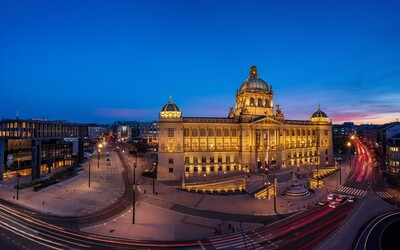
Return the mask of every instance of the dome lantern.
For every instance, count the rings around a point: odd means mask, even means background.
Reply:
[[[311,122],[315,122],[317,123],[324,122],[322,123],[328,122],[328,116],[320,109],[320,105],[318,105],[318,110],[316,112],[315,111],[311,117]]]
[[[246,80],[241,86],[240,88],[240,92],[242,92],[248,90],[254,90],[258,91],[260,90],[269,91],[269,89],[267,83],[262,79],[258,77],[257,70],[257,68],[254,64],[250,69],[250,73],[248,78]]]
[[[167,104],[164,105],[160,112],[160,118],[181,118],[182,114],[182,113],[176,104],[172,102],[172,98],[170,95],[170,99]]]

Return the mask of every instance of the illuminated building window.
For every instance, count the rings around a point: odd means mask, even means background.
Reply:
[[[210,156],[210,163],[214,163],[214,157],[212,156]]]
[[[270,104],[268,99],[266,99],[265,102],[265,107],[270,107]]]
[[[174,137],[174,129],[172,128],[168,128],[168,137]]]
[[[252,96],[250,99],[250,106],[254,106],[255,104],[255,100]]]
[[[256,105],[260,107],[263,106],[262,99],[260,98],[258,98],[258,105]]]
[[[184,131],[184,135],[185,137],[189,137],[189,128],[185,128]]]
[[[229,129],[224,129],[224,137],[229,137]]]

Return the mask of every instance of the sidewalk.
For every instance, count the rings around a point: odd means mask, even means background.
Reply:
[[[16,179],[0,181],[0,197],[23,206],[29,207],[38,211],[56,215],[67,216],[67,215],[76,216],[86,215],[103,208],[114,202],[120,197],[124,190],[124,185],[122,182],[120,165],[118,155],[113,152],[110,156],[111,165],[107,171],[105,154],[101,155],[100,165],[97,169],[97,155],[91,159],[91,188],[88,187],[89,180],[88,176],[89,160],[83,163],[82,171],[78,172],[78,175],[67,180],[45,188],[35,193],[32,187],[19,190],[19,200],[13,199],[16,195],[16,190],[14,187],[17,181]],[[20,177],[20,183],[28,182],[32,179],[30,176]]]
[[[137,159],[136,179],[140,196],[146,196],[153,199],[153,203],[148,202],[144,199],[137,199],[136,208],[135,225],[132,224],[132,208],[107,222],[80,229],[86,232],[117,237],[158,241],[163,240],[169,241],[201,239],[216,235],[214,231],[222,223],[222,234],[232,233],[228,225],[239,228],[239,221],[224,221],[220,219],[212,219],[204,217],[206,213],[203,213],[203,217],[189,215],[175,211],[181,211],[175,208],[177,204],[194,209],[201,215],[204,210],[248,216],[262,220],[260,216],[275,215],[273,199],[256,199],[247,194],[235,195],[212,195],[188,192],[177,190],[172,186],[156,181],[155,190],[157,194],[152,194],[152,180],[139,176],[145,163],[141,158],[126,157],[132,171],[133,162]],[[89,161],[83,164],[83,170],[75,177],[37,192],[33,192],[31,188],[20,190],[20,197],[19,201],[11,199],[16,193],[14,187],[16,180],[9,180],[0,182],[1,197],[19,204],[52,214],[63,215],[86,215],[105,207],[119,198],[125,189],[121,174],[123,169],[118,154],[110,150],[111,167],[107,170],[104,151],[101,157],[100,168],[97,168],[97,155],[95,154],[91,161],[91,188],[88,187],[88,173]],[[306,206],[314,204],[321,199],[326,199],[326,193],[335,190],[339,172],[323,179],[325,185],[303,200],[291,200],[291,206],[288,199],[277,196],[276,201],[277,214],[302,210]],[[262,226],[262,223],[243,223],[244,230]],[[29,181],[28,176],[20,179],[21,183],[25,181]],[[280,188],[284,190],[284,186],[280,183]],[[291,172],[287,169],[281,172]],[[155,201],[160,200],[159,205]],[[280,175],[279,171],[276,176]],[[342,177],[342,181],[346,180]]]

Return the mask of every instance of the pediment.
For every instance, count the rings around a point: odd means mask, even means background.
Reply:
[[[252,122],[252,124],[267,124],[280,125],[283,123],[281,122],[280,122],[274,119],[269,117],[265,117],[265,118],[260,119]]]

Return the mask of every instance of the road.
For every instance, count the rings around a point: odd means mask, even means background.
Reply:
[[[400,220],[400,213],[399,209],[394,211],[391,211],[383,213],[373,218],[363,225],[358,232],[356,240],[353,243],[352,249],[359,250],[365,250],[384,249],[381,245],[382,236],[385,229],[391,224],[395,222]],[[392,242],[397,242],[397,245],[386,246],[391,248],[389,249],[396,249],[396,247],[399,247],[400,241],[398,240],[397,233],[399,232],[392,232]],[[397,239],[393,239],[393,235],[395,238]]]
[[[313,207],[303,212],[294,215],[288,218],[266,226],[244,232],[239,232],[226,236],[217,236],[200,242],[205,249],[221,249],[225,248],[252,249],[310,249],[315,246],[332,231],[341,225],[342,221],[354,206],[354,203],[345,203],[334,209],[325,206],[321,207]]]

